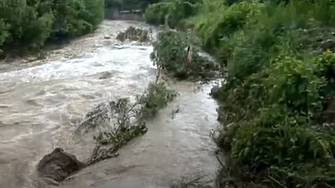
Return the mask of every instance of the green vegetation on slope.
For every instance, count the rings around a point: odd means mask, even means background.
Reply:
[[[2,0],[0,3],[0,49],[7,48],[19,48],[22,50],[35,50],[44,45],[47,40],[52,40],[77,36],[93,31],[96,25],[103,20],[104,12],[104,0],[22,0]]]
[[[245,180],[273,187],[335,187],[335,134],[334,129],[335,83],[335,31],[333,26],[335,22],[335,4],[332,0],[251,1],[235,0],[237,1],[204,0],[198,13],[194,16],[185,20],[178,20],[176,24],[186,22],[188,26],[192,27],[206,48],[212,52],[218,57],[225,74],[225,80],[215,96],[220,103],[219,118],[223,125],[221,135],[218,143],[220,147],[230,152],[230,174],[240,177]],[[247,187],[254,187],[250,183]],[[172,53],[173,49],[168,52]]]

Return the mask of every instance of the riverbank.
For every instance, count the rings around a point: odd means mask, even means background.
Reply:
[[[165,24],[175,28],[192,28],[195,35],[199,37],[204,47],[215,53],[218,58],[225,78],[221,88],[213,94],[220,104],[219,112],[219,119],[222,123],[221,135],[218,140],[218,145],[230,155],[228,163],[228,174],[219,177],[220,187],[229,184],[236,187],[255,187],[259,186],[282,187],[331,187],[335,186],[334,161],[334,121],[333,117],[334,91],[334,78],[335,46],[333,29],[335,4],[331,1],[273,1],[269,2],[259,1],[198,1],[185,0],[181,1],[169,1],[149,6],[146,13],[148,23]],[[194,8],[195,13],[189,9]],[[235,178],[226,178],[230,176]]]

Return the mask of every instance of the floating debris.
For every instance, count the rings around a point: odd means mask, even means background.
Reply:
[[[123,32],[121,32],[117,35],[116,39],[123,42],[127,40],[131,41],[135,41],[144,42],[150,41],[150,34],[149,30],[139,29],[141,28],[136,28],[132,26],[131,25],[128,29]]]

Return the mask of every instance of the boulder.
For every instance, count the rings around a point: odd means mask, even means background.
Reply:
[[[215,96],[216,98],[216,96],[220,90],[220,87],[217,85],[215,86],[211,89],[210,95],[213,96]]]
[[[85,164],[77,160],[76,156],[73,155],[65,152],[62,148],[55,148],[53,152],[44,156],[39,163],[37,167],[37,169],[40,175],[46,178],[47,178],[60,182],[75,172],[85,167]]]

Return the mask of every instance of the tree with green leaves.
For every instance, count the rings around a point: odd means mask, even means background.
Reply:
[[[89,0],[4,0],[0,2],[0,49],[4,46],[12,48],[19,48],[22,50],[36,50],[43,46],[47,40],[55,40],[77,36],[90,32],[103,20],[104,12],[104,0],[97,0],[93,1]]]

